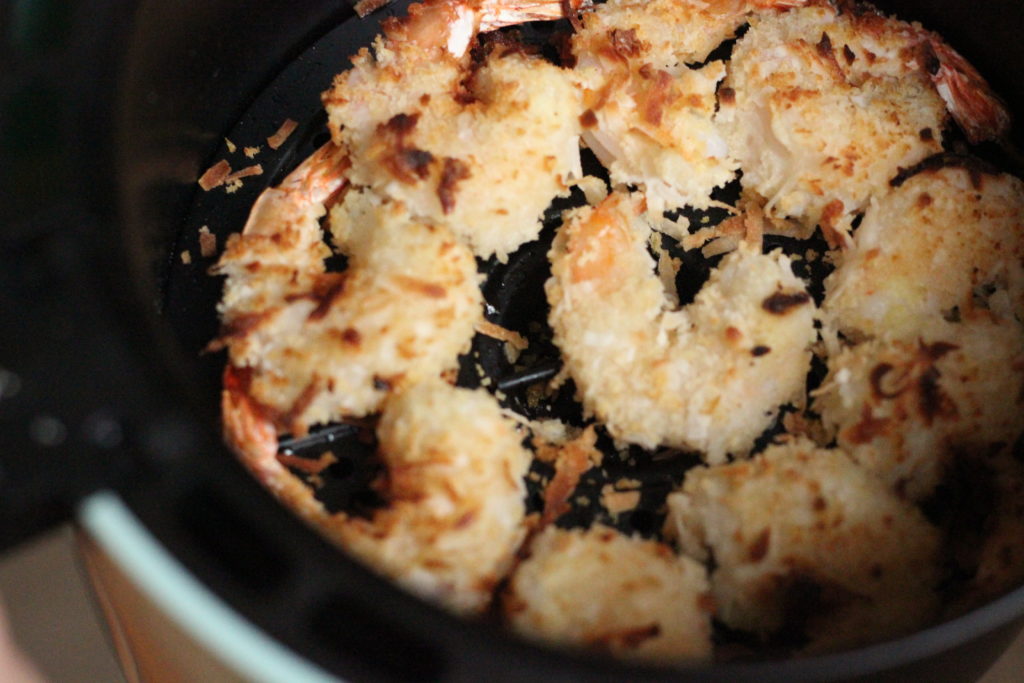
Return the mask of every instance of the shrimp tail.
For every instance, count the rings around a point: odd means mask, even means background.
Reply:
[[[578,20],[578,13],[594,4],[589,0],[484,0],[480,5],[480,31],[484,32],[498,29],[502,27],[530,21],[546,21],[566,18],[575,25]]]
[[[280,466],[276,459],[278,444],[276,431],[272,422],[248,393],[246,371],[228,364],[225,368],[221,403],[225,441],[261,482],[273,488],[280,472]]]
[[[577,12],[592,4],[592,0],[427,0],[410,6],[407,17],[385,21],[384,31],[390,40],[397,43],[410,41],[422,48],[444,47],[447,52],[458,59],[465,55],[477,34],[496,30],[500,28],[532,21],[546,21],[567,18],[578,23]]]
[[[925,43],[927,54],[926,67],[938,92],[950,113],[972,144],[1005,137],[1011,127],[1011,117],[1004,102],[998,97],[986,81],[968,61],[935,34],[928,34]]]

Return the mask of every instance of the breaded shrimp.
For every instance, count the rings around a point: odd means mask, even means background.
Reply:
[[[717,83],[725,76],[725,63],[717,61],[697,69],[686,64],[703,60],[714,47],[730,36],[745,19],[748,2],[707,3],[696,0],[655,0],[647,3],[634,0],[610,0],[584,15],[583,26],[572,38],[572,51],[576,61],[575,73],[584,94],[583,139],[607,169],[614,185],[630,184],[640,186],[653,213],[685,205],[706,208],[711,204],[711,191],[733,179],[738,163],[728,152],[725,139],[714,122]]]
[[[513,421],[503,416],[497,402],[485,391],[456,388],[432,378],[389,396],[377,429],[379,454],[388,471],[378,489],[386,505],[373,511],[370,519],[328,512],[308,488],[276,459],[277,443],[272,425],[257,412],[248,396],[229,386],[224,393],[224,414],[228,437],[244,463],[279,499],[319,531],[348,552],[416,594],[461,613],[478,613],[486,608],[499,581],[510,570],[516,550],[525,536],[524,476],[531,460]]]
[[[680,310],[671,310],[646,245],[651,229],[643,213],[643,201],[636,197],[615,193],[595,208],[585,207],[568,214],[551,250],[552,278],[545,284],[554,336],[586,411],[602,420],[614,438],[651,448],[663,445],[702,451],[709,462],[721,462],[727,454],[745,455],[781,405],[802,394],[810,359],[809,345],[815,340],[814,306],[801,280],[793,274],[788,259],[778,252],[766,255],[747,244],[725,258],[691,304]]]
[[[527,637],[568,646],[599,648],[621,658],[665,663],[710,658],[711,652],[710,598],[705,567],[689,557],[678,557],[663,543],[623,535],[610,527],[594,526],[587,530],[564,530],[549,525],[532,541],[527,558],[516,569],[503,596],[503,612],[515,631]]]
[[[682,490],[669,496],[666,533],[677,538],[683,551],[701,559],[713,556],[716,565],[710,577],[717,618],[731,627],[767,636],[783,631],[808,637],[807,652],[828,651],[897,636],[922,626],[938,615],[939,600],[934,590],[939,580],[940,534],[915,508],[900,499],[840,451],[819,449],[809,442],[800,440],[771,447],[748,461],[688,471]]]
[[[483,317],[474,257],[446,228],[414,221],[399,203],[384,203],[362,192],[350,191],[333,215],[351,215],[342,241],[350,256],[345,272],[325,273],[323,261],[330,251],[323,241],[318,219],[331,192],[329,184],[314,198],[312,189],[320,183],[325,160],[337,161],[337,150],[331,144],[298,168],[277,188],[268,189],[257,203],[243,232],[230,238],[216,271],[228,275],[219,309],[224,327],[216,344],[228,347],[229,362],[251,398],[280,430],[301,434],[311,425],[376,411],[389,390],[456,368],[458,354],[468,349],[475,323]]]
[[[779,223],[791,218],[809,232],[819,223],[832,245],[847,245],[849,224],[872,196],[881,193],[897,172],[940,150],[947,108],[954,112],[964,128],[980,139],[1005,134],[1008,115],[985,83],[954,51],[920,26],[885,17],[872,8],[856,6],[840,14],[831,6],[822,4],[782,13],[752,17],[750,30],[737,43],[720,94],[719,124],[726,130],[731,152],[740,160],[745,190],[765,200],[767,216]]]
[[[1024,322],[1024,183],[1011,175],[986,173],[968,164],[964,166],[926,169],[912,176],[891,192],[870,204],[848,250],[842,251],[840,264],[826,280],[826,295],[822,310],[833,327],[848,335],[912,339],[919,329],[942,317],[968,316],[976,308],[985,308],[1002,318]]]
[[[753,14],[784,10],[805,5],[811,0],[609,0],[584,14],[583,26],[574,38],[574,44],[585,48],[581,54],[600,59],[599,51],[617,47],[612,42],[617,35],[621,48],[633,43],[640,56],[657,69],[704,62],[715,48],[734,36]]]
[[[948,323],[939,318],[934,324],[902,339],[868,341],[829,357],[829,374],[815,398],[814,405],[826,426],[835,431],[838,445],[900,495],[914,501],[928,497],[948,473],[952,459],[960,453],[996,453],[1007,450],[1024,430],[1024,328],[1014,320],[995,320],[987,311],[980,311],[958,323]]]
[[[517,44],[498,43],[479,64],[472,63],[467,48],[477,31],[534,18],[561,18],[564,3],[552,0],[545,2],[515,3],[486,2],[474,7],[472,3],[433,1],[414,6],[409,17],[388,23],[371,50],[364,49],[352,58],[352,68],[336,77],[333,87],[323,95],[333,141],[348,151],[353,163],[349,174],[353,183],[404,203],[415,218],[447,226],[479,256],[505,256],[540,233],[542,213],[555,197],[568,195],[570,177],[581,177],[579,154],[581,100],[568,71],[535,56]],[[488,22],[489,15],[499,8],[509,12]]]

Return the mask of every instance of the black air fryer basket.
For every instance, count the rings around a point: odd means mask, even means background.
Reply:
[[[896,641],[824,657],[656,670],[524,644],[492,623],[463,621],[407,595],[338,552],[284,509],[242,469],[219,441],[218,402],[223,355],[200,353],[218,329],[214,308],[222,283],[205,272],[213,260],[201,257],[198,228],[206,225],[219,239],[241,228],[251,202],[327,138],[319,97],[349,55],[376,35],[381,17],[404,11],[404,2],[361,21],[344,2],[315,0],[300,3],[212,0],[202,3],[115,2],[14,4],[0,10],[0,27],[7,25],[0,60],[10,66],[0,77],[0,213],[0,330],[0,538],[7,547],[73,515],[82,499],[100,490],[114,491],[150,533],[190,572],[246,620],[309,661],[343,678],[397,680],[655,679],[708,680],[973,679],[994,661],[1024,623],[1024,587],[968,615]],[[878,4],[939,32],[980,69],[1016,112],[1024,111],[1024,11],[1016,0],[982,3],[912,0]],[[464,384],[479,383],[478,362],[508,403],[526,413],[578,419],[570,385],[546,407],[530,406],[522,393],[527,384],[553,375],[559,364],[550,340],[539,334],[528,362],[512,367],[496,342],[479,337],[459,379]],[[549,226],[540,242],[525,246],[506,264],[484,263],[490,319],[519,331],[542,319]],[[330,442],[354,453],[319,493],[328,505],[348,506],[374,472],[359,463],[356,428],[339,424],[290,445],[300,457]],[[262,177],[247,180],[236,193],[202,192],[194,181],[213,163],[229,156],[235,169],[247,164],[240,148],[263,143],[288,118],[300,124],[279,150],[261,150]],[[631,467],[641,466],[646,498],[634,514],[613,521],[626,530],[649,534],[659,525],[655,502],[679,481],[689,460],[662,461],[636,450]],[[628,471],[613,461],[581,484],[594,490]],[[1015,164],[1012,152],[990,150],[1004,164]],[[580,523],[597,513],[576,510]]]

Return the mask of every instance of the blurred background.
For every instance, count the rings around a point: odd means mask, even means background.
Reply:
[[[55,683],[121,683],[126,681],[118,664],[111,638],[83,568],[75,545],[73,530],[68,526],[64,526],[40,538],[32,541],[0,559],[0,592],[7,607],[15,640],[21,645],[45,676]],[[981,683],[1018,683],[1024,679],[1024,633],[981,679]]]

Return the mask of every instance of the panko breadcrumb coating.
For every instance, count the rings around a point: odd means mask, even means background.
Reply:
[[[782,632],[801,632],[808,638],[807,651],[830,651],[896,636],[922,626],[938,615],[939,601],[934,589],[939,579],[940,534],[915,508],[902,501],[840,451],[819,449],[809,442],[800,440],[771,447],[749,461],[689,471],[680,492],[669,495],[667,533],[676,536],[683,550],[699,558],[715,558],[711,581],[718,619],[731,627],[767,636]]]
[[[996,321],[983,311],[959,323],[947,323],[937,316],[934,323],[901,340],[871,340],[832,355],[828,361],[829,373],[813,403],[826,426],[835,431],[838,445],[902,496],[918,501],[929,495],[946,474],[951,459],[959,453],[992,453],[1008,449],[1024,430],[1024,328],[1014,320]]]
[[[333,140],[351,153],[351,182],[405,203],[414,217],[447,226],[479,256],[505,256],[540,233],[542,214],[554,197],[568,195],[570,177],[582,177],[579,158],[580,98],[568,71],[510,45],[498,44],[480,66],[471,67],[468,55],[453,56],[449,52],[411,42],[399,43],[379,36],[372,52],[364,49],[353,58],[353,67],[336,78],[333,88],[324,95]]]
[[[789,260],[778,252],[766,255],[746,245],[724,259],[692,303],[680,310],[671,310],[646,245],[651,228],[643,214],[643,200],[615,192],[596,208],[585,207],[568,214],[551,250],[552,277],[545,285],[554,337],[586,410],[601,419],[614,437],[649,448],[664,445],[703,451],[709,462],[721,462],[728,453],[746,455],[758,435],[770,424],[779,406],[801,395],[810,361],[809,346],[817,336],[813,326],[814,306],[801,280],[792,273]]]
[[[792,218],[809,232],[819,223],[832,243],[841,243],[854,213],[862,210],[872,195],[883,191],[898,171],[940,151],[946,108],[925,68],[923,53],[916,48],[923,40],[918,27],[868,11],[840,13],[825,3],[778,14],[754,15],[749,31],[737,42],[719,96],[721,107],[717,120],[727,133],[731,153],[740,159],[744,188],[765,199],[767,217],[779,221]]]
[[[229,276],[219,310],[225,325],[221,338],[229,350],[230,364],[248,373],[248,395],[270,415],[280,430],[301,433],[309,426],[348,416],[361,416],[378,410],[388,391],[457,367],[458,354],[467,350],[482,309],[475,261],[470,251],[445,228],[412,220],[400,204],[382,202],[355,190],[331,212],[349,256],[348,268],[342,273],[324,273],[323,258],[329,253],[315,219],[280,234],[294,236],[296,254],[280,248],[282,243],[257,232],[233,236],[217,268]]]
[[[563,530],[550,525],[533,540],[528,557],[515,570],[503,600],[504,613],[515,632],[545,642],[602,650],[627,659],[667,662],[708,659],[711,654],[711,636],[709,587],[704,567],[688,557],[678,557],[665,544],[624,535],[609,527],[595,526],[587,530]]]
[[[974,308],[987,308],[1002,317],[1024,322],[1024,182],[1007,174],[994,175],[970,166],[948,166],[917,173],[870,206],[853,238],[852,247],[841,254],[841,264],[825,281],[827,295],[822,309],[835,328],[847,334],[910,339],[920,328],[943,316],[969,315]]]

